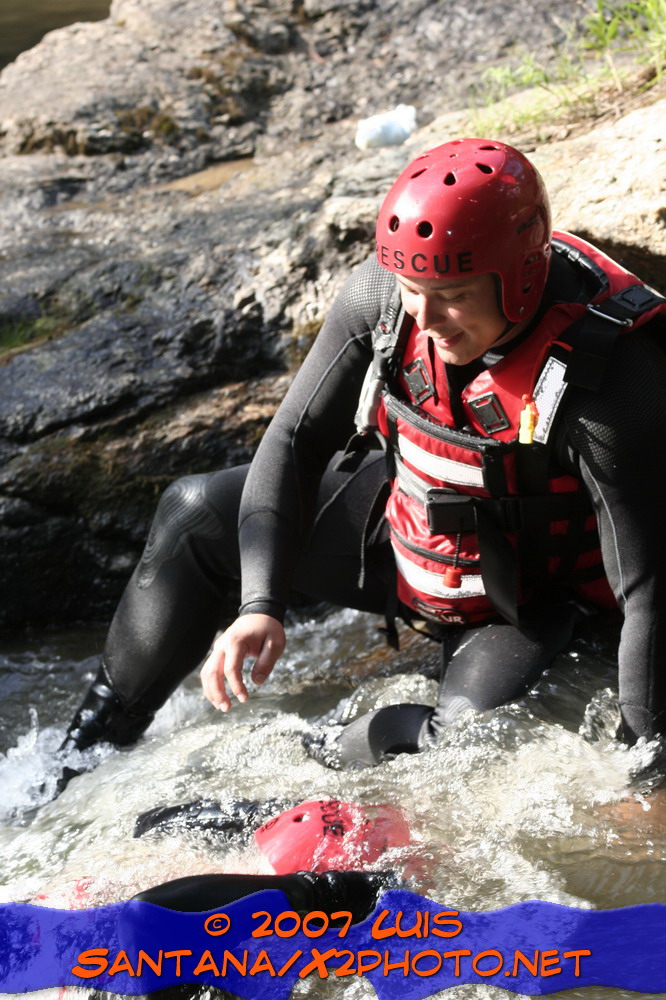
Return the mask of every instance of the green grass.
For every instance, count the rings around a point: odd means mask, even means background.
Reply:
[[[588,12],[583,24],[584,32],[580,41],[584,49],[598,53],[607,61],[613,62],[616,53],[624,51],[632,54],[638,61],[647,65],[656,80],[661,77],[666,67],[666,0],[595,0],[593,5],[590,0],[585,0],[584,5]]]
[[[586,13],[579,31],[559,50],[555,59],[541,62],[528,53],[514,66],[492,66],[484,71],[478,84],[469,94],[473,126],[478,135],[529,133],[535,141],[547,141],[569,122],[598,118],[612,99],[609,94],[623,95],[634,89],[649,87],[662,78],[666,68],[666,0],[579,0]]]
[[[59,320],[50,316],[44,316],[29,320],[21,319],[0,321],[0,355],[9,352],[14,352],[34,342],[46,340],[60,332],[61,324]]]

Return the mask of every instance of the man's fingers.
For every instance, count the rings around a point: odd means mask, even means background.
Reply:
[[[269,637],[265,640],[260,653],[256,660],[252,670],[251,676],[254,683],[260,685],[266,680],[272,671],[279,657],[283,651],[285,645],[284,640],[279,636],[274,637]]]
[[[243,680],[243,669],[246,658],[257,656],[252,672],[254,683],[261,684],[268,677],[285,646],[286,640],[282,624],[270,616],[262,614],[252,614],[238,618],[216,641],[210,654],[201,671],[201,678],[204,694],[216,708],[227,712],[232,705],[225,686],[225,677],[232,694],[242,703],[248,700],[248,692]]]
[[[216,644],[211,653],[203,665],[200,676],[205,697],[217,708],[225,712],[230,709],[230,701],[225,688],[223,679],[224,677],[225,653],[224,649]]]
[[[229,684],[231,691],[241,703],[248,700],[248,693],[244,683],[242,674],[244,661],[247,654],[247,648],[245,643],[230,641],[229,643],[224,662],[224,674]]]

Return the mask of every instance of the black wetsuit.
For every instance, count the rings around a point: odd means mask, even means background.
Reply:
[[[282,891],[288,898],[293,909],[300,913],[322,910],[329,915],[341,910],[351,911],[353,923],[363,920],[373,909],[380,891],[399,885],[400,881],[393,871],[370,872],[331,870],[324,872],[300,871],[281,875],[224,873],[208,873],[181,877],[143,891],[133,898],[184,912],[199,912],[223,906],[252,893],[269,889]],[[223,804],[215,800],[197,800],[172,806],[154,808],[138,815],[133,837],[151,834],[174,836],[193,831],[203,832],[227,844],[243,845],[250,840],[252,831],[295,803],[270,799],[266,800],[237,800]]]
[[[146,719],[205,655],[221,622],[222,598],[242,570],[242,613],[263,612],[282,620],[292,593],[383,615],[395,594],[395,569],[383,515],[387,475],[382,452],[369,452],[354,473],[337,471],[334,460],[351,435],[361,386],[371,357],[371,334],[394,288],[394,276],[370,260],[355,271],[336,300],[325,325],[261,443],[252,466],[185,478],[172,485],[162,498],[143,558],[124,594],[111,627],[103,659],[105,674],[124,714]],[[654,320],[639,331],[618,337],[599,392],[570,387],[558,415],[553,453],[560,469],[582,478],[596,511],[606,572],[625,620],[619,650],[619,686],[625,738],[660,734],[665,726],[666,676],[662,666],[666,649],[666,601],[661,597],[666,577],[666,533],[663,513],[666,473],[658,444],[666,419],[665,330],[662,320]],[[442,727],[468,707],[487,709],[522,696],[569,641],[581,611],[564,593],[546,608],[535,608],[529,636],[502,620],[470,628],[451,626],[444,644],[446,661],[437,708],[413,704],[382,709],[352,724],[344,742],[343,760],[370,763],[395,750],[414,751],[435,740]],[[588,301],[590,294],[580,270],[555,253],[544,301]],[[453,366],[450,379],[459,389],[502,353],[496,350],[467,366]]]

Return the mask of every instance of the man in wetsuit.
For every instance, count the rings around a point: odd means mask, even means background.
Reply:
[[[282,621],[292,593],[425,625],[442,640],[442,678],[437,706],[404,705],[385,707],[351,723],[336,739],[336,758],[343,765],[377,764],[386,754],[422,750],[465,710],[494,708],[524,695],[570,640],[576,623],[593,608],[617,604],[624,617],[619,654],[620,701],[624,739],[652,738],[664,732],[666,626],[661,612],[666,543],[662,512],[666,475],[656,442],[666,414],[665,301],[593,247],[567,234],[552,235],[547,194],[536,170],[521,153],[499,142],[455,139],[415,160],[400,176],[383,202],[377,225],[377,253],[350,276],[249,467],[181,479],[162,498],[144,554],[124,594],[109,632],[100,672],[70,728],[64,749],[106,740],[120,745],[134,742],[184,676],[205,659],[201,677],[207,698],[224,712],[230,708],[228,689],[242,702],[248,697],[242,674],[244,658],[253,658],[252,678],[259,684],[270,674],[286,643]],[[222,596],[240,576],[243,600],[237,620],[216,640]],[[372,440],[375,427],[386,449],[357,447]],[[340,461],[355,426],[361,431]]]

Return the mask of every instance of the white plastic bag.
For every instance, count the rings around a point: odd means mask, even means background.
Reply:
[[[377,147],[402,144],[416,129],[416,110],[414,106],[401,104],[388,112],[376,115],[360,121],[357,128],[355,143],[359,149],[365,149]]]

